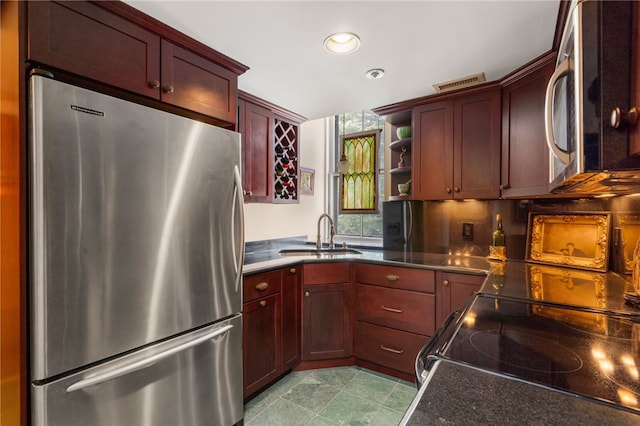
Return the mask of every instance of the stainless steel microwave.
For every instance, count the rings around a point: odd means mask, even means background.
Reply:
[[[629,155],[628,131],[611,128],[609,117],[614,108],[628,109],[630,93],[631,11],[632,2],[618,1],[572,0],[557,57],[556,68],[547,86],[545,107],[546,111],[545,119],[547,143],[550,150],[550,191],[556,193],[574,192],[588,195],[600,193],[624,193],[640,190],[640,159]]]

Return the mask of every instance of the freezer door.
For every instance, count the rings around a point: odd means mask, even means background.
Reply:
[[[241,312],[241,268],[244,245],[242,230],[242,196],[239,181],[240,142],[237,133],[41,77],[31,77],[31,142],[29,151],[31,166],[31,322],[32,378],[41,380]]]
[[[232,319],[165,342],[42,386],[32,385],[33,424],[37,425],[62,426],[90,425],[95,426],[108,425],[149,426],[210,425],[230,426],[240,421],[243,417],[242,372],[242,323],[239,315]]]

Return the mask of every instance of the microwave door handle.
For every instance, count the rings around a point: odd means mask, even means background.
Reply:
[[[569,164],[571,160],[569,154],[564,152],[556,146],[553,128],[553,91],[558,80],[568,74],[570,67],[570,59],[565,59],[556,69],[552,75],[546,88],[545,103],[545,127],[547,144],[552,153],[562,162],[565,164]]]

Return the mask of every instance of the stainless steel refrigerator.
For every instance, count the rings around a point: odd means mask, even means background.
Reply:
[[[423,211],[423,202],[412,200],[396,200],[383,202],[383,248],[390,250],[417,251],[423,251],[426,245],[425,238]]]
[[[29,148],[30,204],[30,291],[31,421],[37,425],[234,425],[243,419],[241,289],[244,248],[242,196],[239,171],[240,141],[237,133],[39,76],[30,77],[30,144]]]

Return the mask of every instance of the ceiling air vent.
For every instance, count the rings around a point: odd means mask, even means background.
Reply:
[[[439,93],[471,86],[479,84],[485,81],[484,73],[478,73],[473,75],[468,76],[458,79],[436,84],[433,85],[434,89]]]

